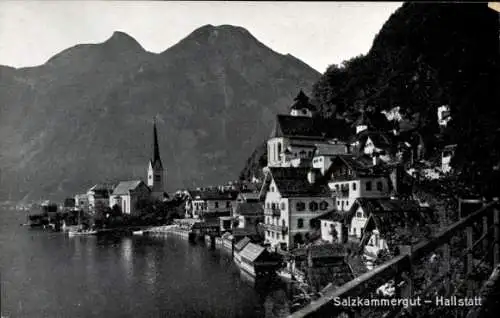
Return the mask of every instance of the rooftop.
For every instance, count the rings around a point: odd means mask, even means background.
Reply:
[[[319,182],[311,184],[308,180],[308,174],[310,171],[314,173],[318,176],[320,175],[319,169],[303,168],[289,168],[273,167],[269,169],[272,177],[280,193],[284,197],[301,197],[303,196],[308,197],[312,196],[319,197],[317,196],[327,197],[331,196],[330,191],[326,183],[321,183]]]
[[[121,181],[116,187],[113,191],[112,195],[120,195],[129,194],[130,190],[134,190],[142,183],[144,183],[140,180],[133,180],[129,181]]]
[[[237,197],[238,193],[239,192],[233,191],[222,191],[215,189],[211,189],[209,190],[190,190],[189,192],[193,200],[233,200]]]
[[[244,237],[234,245],[234,250],[237,251],[241,251],[245,246],[251,242],[250,238],[248,237]]]
[[[311,111],[315,111],[316,107],[310,103],[310,100],[308,96],[301,90],[298,94],[294,99],[294,103],[292,104],[291,109],[299,110],[302,109],[307,109]]]
[[[241,215],[246,216],[250,216],[263,215],[264,211],[263,209],[263,205],[259,202],[242,202],[237,205],[235,213]]]
[[[288,115],[277,115],[275,125],[272,133],[270,138],[281,137],[299,137],[308,139],[319,140],[324,140],[325,138],[323,132],[319,128],[319,126],[314,118],[306,117],[300,117]]]
[[[240,253],[241,257],[244,258],[250,262],[252,262],[256,261],[259,256],[266,250],[265,248],[259,245],[252,243],[248,243],[243,249]]]

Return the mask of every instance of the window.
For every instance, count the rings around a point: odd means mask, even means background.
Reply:
[[[361,211],[357,211],[359,212],[356,212],[356,217],[361,218],[363,217],[363,213]]]
[[[354,181],[352,184],[352,190],[355,191],[356,189],[356,184]]]
[[[377,191],[383,191],[383,185],[381,181],[378,181],[376,187],[377,185]]]
[[[371,181],[367,181],[366,184],[366,191],[371,191],[372,189],[372,185]]]
[[[321,210],[325,210],[328,209],[328,202],[324,201],[323,200],[320,204],[320,208]]]
[[[313,201],[314,202],[310,202],[309,205],[309,210],[312,211],[317,211],[318,209],[318,203]]]
[[[296,205],[296,210],[299,211],[304,211],[305,209],[305,203],[303,202],[297,202]]]
[[[340,201],[337,201],[337,206],[340,206]]]
[[[339,190],[339,186],[337,183],[335,186],[336,191],[338,192]]]
[[[231,207],[231,203],[232,202],[228,201],[226,203],[226,208],[230,208]]]
[[[283,210],[283,212],[286,208],[286,206],[285,202],[282,202],[281,205],[281,210]]]
[[[306,115],[307,113],[307,109],[303,108],[301,111],[303,115]]]
[[[149,175],[149,179],[152,179],[152,175]]]
[[[282,151],[282,147],[281,143],[278,143],[278,155],[280,155]]]
[[[270,236],[270,231],[266,231],[267,236]]]
[[[267,209],[271,208],[270,207],[270,203],[268,201],[266,204]]]
[[[214,204],[216,209],[219,207],[219,202],[216,201]]]
[[[301,219],[300,217],[297,221],[297,228],[301,229],[301,227],[302,229],[304,225],[302,217]]]
[[[270,192],[274,192],[274,186],[271,186],[270,188]]]

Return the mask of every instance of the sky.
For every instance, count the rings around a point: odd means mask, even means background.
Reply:
[[[393,12],[403,4],[399,2],[240,2],[226,1],[214,2],[194,1],[51,1],[1,0],[0,5],[0,64],[16,67],[34,66],[45,63],[49,58],[63,50],[77,44],[103,42],[111,36],[114,31],[123,31],[135,38],[146,50],[157,53],[162,52],[185,37],[197,28],[207,24],[217,25],[228,24],[244,27],[260,41],[275,51],[295,56],[320,72],[324,72],[329,65],[336,64],[355,56],[366,53],[370,48],[375,36]]]

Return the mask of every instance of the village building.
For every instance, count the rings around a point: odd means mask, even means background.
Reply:
[[[360,134],[360,133],[369,129],[372,125],[370,120],[366,112],[364,111],[363,110],[357,120],[353,124],[356,130],[356,134]]]
[[[268,167],[310,166],[311,164],[316,143],[326,141],[325,135],[319,128],[313,116],[315,108],[310,104],[309,99],[301,90],[293,104],[289,115],[277,115],[274,128],[267,143],[268,151]]]
[[[238,204],[235,213],[233,217],[236,222],[236,228],[244,228],[251,229],[255,230],[258,224],[264,221],[264,207],[263,209],[264,204],[260,202],[244,202]]]
[[[109,201],[110,195],[115,187],[115,185],[113,184],[100,183],[102,184],[97,184],[91,187],[87,192],[89,210],[93,212],[100,208],[109,207]]]
[[[437,113],[438,120],[438,124],[441,128],[445,128],[448,124],[451,119],[451,113],[450,109],[448,105],[443,105],[439,107],[438,106]]]
[[[441,153],[441,171],[446,174],[452,172],[451,161],[454,155],[457,145],[448,145],[446,146],[445,146]]]
[[[259,245],[250,242],[246,244],[244,248],[239,252],[239,254],[241,261],[239,264],[239,268],[254,278],[272,273],[274,273],[279,266],[281,262],[281,258],[277,255],[273,255],[265,248]]]
[[[320,217],[319,218],[320,222],[321,240],[325,242],[332,243],[346,243],[348,240],[348,233],[349,229],[348,225],[350,222],[350,213],[346,212],[338,211],[334,210]]]
[[[348,154],[350,151],[349,146],[347,143],[336,140],[329,143],[316,144],[313,156],[312,165],[313,169],[314,168],[320,169],[322,175],[324,175],[326,171],[330,166],[332,161],[337,155]]]
[[[137,215],[141,210],[141,204],[150,201],[151,192],[150,188],[141,180],[133,180],[131,181],[123,181],[118,184],[111,194],[109,202],[109,206],[112,208],[116,206],[121,209],[122,213],[130,215]]]
[[[240,239],[233,238],[236,243],[234,244],[233,255],[235,263],[239,265],[241,262],[241,252],[244,248],[245,246],[251,242],[251,239],[248,237],[244,237]]]
[[[76,194],[74,198],[75,200],[75,208],[77,208],[83,210],[87,210],[89,206],[89,200],[87,195],[86,193],[84,194]]]
[[[374,198],[389,197],[391,188],[390,182],[388,177],[389,173],[384,165],[373,165],[373,163],[368,157],[356,157],[352,155],[341,155],[334,158],[330,167],[324,176],[328,179],[328,184],[336,199],[336,209],[340,211],[349,211],[356,198]]]
[[[361,239],[361,246],[364,252],[365,258],[369,261],[375,261],[383,251],[393,256],[398,255],[401,251],[422,240],[428,238],[431,233],[438,222],[437,218],[433,210],[427,207],[422,207],[415,201],[399,201],[391,200],[387,201],[379,200],[371,200],[369,208],[365,207],[364,212],[370,211],[364,227]]]
[[[200,230],[206,234],[213,233],[219,234],[222,232],[229,231],[233,228],[232,206],[236,199],[237,193],[236,191],[220,191],[216,188],[210,188],[212,189],[194,190],[189,190],[185,205],[185,217],[188,218],[198,219],[201,221],[200,226],[204,228]]]
[[[334,201],[326,184],[319,181],[320,172],[319,169],[302,168],[281,168],[275,167],[269,169],[265,177],[265,181],[261,193],[265,193],[264,219],[265,233],[265,242],[273,249],[277,249],[286,250],[295,248],[305,243],[308,237],[309,233],[313,228],[312,220],[332,209]]]

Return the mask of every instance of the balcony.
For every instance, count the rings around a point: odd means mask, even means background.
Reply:
[[[281,210],[280,212],[279,208],[275,207],[276,208],[265,208],[264,210],[264,214],[270,216],[276,217],[280,217],[281,215]]]
[[[287,226],[283,226],[270,224],[264,224],[265,229],[270,231],[284,233],[288,232],[288,228]]]

